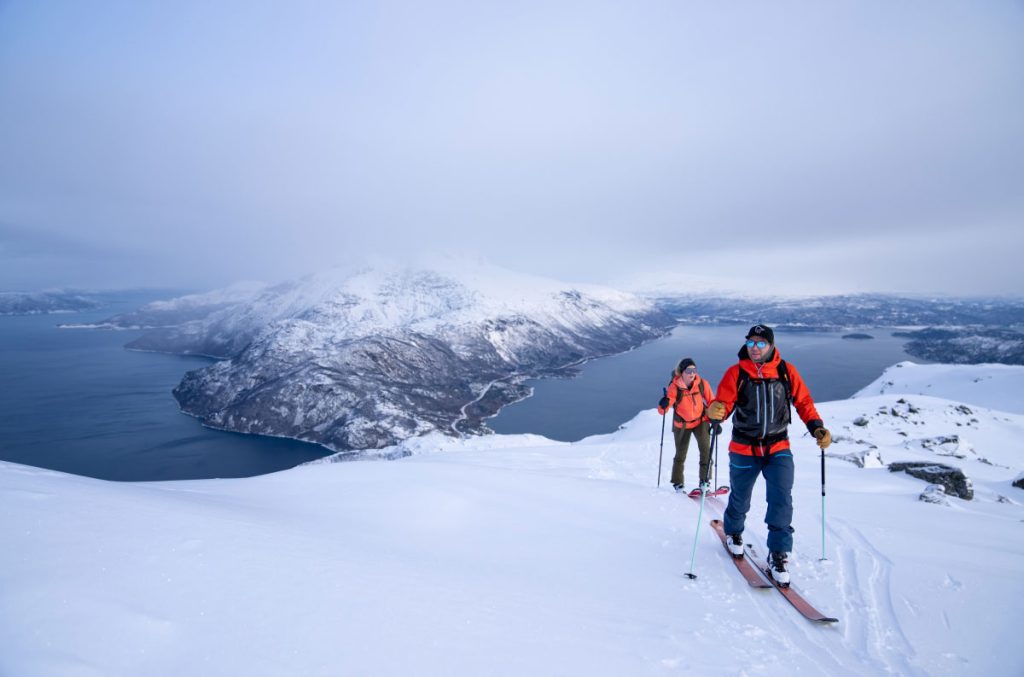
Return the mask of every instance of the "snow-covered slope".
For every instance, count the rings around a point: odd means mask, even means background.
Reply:
[[[220,355],[231,358],[187,375],[174,391],[182,409],[213,427],[241,432],[289,437],[318,443],[335,450],[379,448],[412,436],[440,430],[450,433],[484,432],[483,419],[525,394],[521,381],[528,377],[550,374],[594,356],[622,352],[663,334],[673,323],[669,317],[635,296],[597,287],[572,286],[469,263],[446,271],[381,267],[352,272],[333,270],[265,290],[251,301],[219,311],[202,320],[148,334],[130,345],[135,348]]]
[[[832,628],[809,625],[773,590],[752,590],[738,575],[706,523],[722,506],[708,505],[699,535],[694,582],[685,578],[697,523],[698,503],[655,484],[661,419],[647,410],[615,433],[565,445],[534,436],[424,437],[403,442],[401,461],[316,464],[258,478],[141,484],[111,483],[0,463],[0,535],[0,674],[27,677],[59,675],[446,675],[988,675],[1024,675],[1024,660],[1015,643],[1024,612],[1018,601],[1024,594],[1024,492],[1009,484],[1024,468],[1020,440],[1024,432],[1021,389],[998,384],[1003,410],[988,409],[942,366],[916,367],[920,385],[933,376],[966,396],[959,401],[896,391],[819,405],[839,440],[828,450],[826,558],[822,562],[820,464],[815,444],[794,425],[796,455],[794,585],[841,622]],[[918,500],[926,483],[886,468],[844,461],[871,445],[884,462],[920,458],[958,465],[974,481],[975,499],[935,504]],[[763,548],[763,483],[758,482],[746,539]],[[963,458],[947,455],[952,446],[922,441],[958,434]],[[974,367],[969,378],[993,376],[999,368]],[[723,450],[718,464],[724,482],[728,463]],[[693,452],[687,475],[697,476]]]
[[[1024,397],[1019,394],[1022,389],[1022,370],[1020,366],[1000,364],[968,365],[941,364],[921,365],[907,361],[891,366],[876,380],[855,394],[856,398],[891,393],[922,394],[984,406],[988,408],[1024,414]]]

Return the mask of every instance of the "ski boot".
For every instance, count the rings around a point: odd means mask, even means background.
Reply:
[[[790,574],[787,568],[788,558],[788,553],[773,551],[769,555],[768,566],[769,564],[769,573],[778,586],[784,588],[790,586]]]

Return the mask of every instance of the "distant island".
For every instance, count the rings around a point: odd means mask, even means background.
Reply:
[[[842,336],[843,339],[858,340],[862,340],[875,339],[872,335],[864,333],[851,333]]]
[[[957,364],[1001,363],[1019,365],[1024,364],[1024,333],[1012,327],[978,327],[930,327],[914,331],[893,332],[894,336],[907,339],[906,349],[909,354],[933,361]]]

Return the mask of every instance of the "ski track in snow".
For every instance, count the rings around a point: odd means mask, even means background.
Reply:
[[[754,626],[777,628],[775,639],[781,643],[785,655],[800,656],[811,664],[822,675],[863,675],[868,665],[872,674],[927,675],[914,661],[915,651],[902,630],[894,606],[891,588],[891,561],[857,529],[834,519],[828,530],[841,542],[837,575],[842,592],[843,613],[838,625],[821,626],[804,618],[774,589],[754,590],[735,572],[710,525],[707,530],[714,538],[714,544],[703,543],[702,547],[715,549],[722,568],[734,579],[728,593],[731,598],[748,597],[750,610],[758,616]],[[724,501],[710,500],[706,503],[704,521],[721,516],[726,505]],[[748,529],[748,536],[755,544],[763,540],[763,535]],[[761,549],[754,547],[759,557],[750,561],[761,571]],[[808,600],[821,608],[820,595],[809,594]],[[738,637],[746,632],[739,624],[732,624]],[[822,651],[810,652],[809,647]]]
[[[841,632],[833,626],[821,625],[807,620],[774,588],[756,589],[751,587],[735,569],[717,536],[709,525],[710,519],[721,519],[728,501],[713,497],[706,501],[701,534],[701,550],[706,548],[716,553],[715,568],[722,570],[731,582],[727,594],[729,599],[738,599],[745,605],[744,612],[750,616],[746,623],[731,623],[732,633],[738,638],[751,633],[758,634],[762,628],[773,628],[773,640],[781,644],[782,650],[773,654],[801,658],[813,666],[814,674],[855,677],[862,674],[863,657],[860,650],[851,651],[839,641]],[[763,536],[748,529],[747,534],[756,541],[763,540]],[[750,561],[757,569],[761,570],[760,559]],[[750,672],[762,672],[761,668],[750,666]]]
[[[845,644],[871,663],[875,672],[905,675],[927,675],[922,669],[914,664],[915,651],[903,632],[893,603],[891,579],[892,562],[865,537],[862,532],[841,519],[833,518],[829,529],[840,544],[838,551],[839,560],[838,575],[843,591],[843,604],[850,622],[843,624]]]
[[[807,620],[774,588],[757,591],[764,617],[771,627],[785,628],[778,633],[780,639],[784,640],[787,653],[801,655],[815,666],[818,675],[861,675],[864,671],[848,667],[861,664],[860,655],[850,655],[845,646],[836,641],[841,632],[835,626],[821,624]],[[758,557],[750,560],[764,577],[768,577],[763,570],[763,552],[755,547]],[[750,531],[749,536],[756,541],[763,541],[763,536]],[[824,653],[811,653],[807,648],[824,649]],[[807,599],[814,605],[820,603],[812,596]],[[849,621],[845,618],[840,618],[840,625]]]

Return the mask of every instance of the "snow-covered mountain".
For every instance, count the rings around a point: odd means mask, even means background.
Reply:
[[[0,292],[0,315],[21,315],[75,312],[102,307],[103,303],[92,295],[72,290],[51,290],[34,292]]]
[[[353,272],[334,270],[265,289],[252,298],[182,325],[151,332],[128,346],[139,349],[211,355],[227,359],[187,375],[174,392],[183,410],[213,427],[240,432],[289,437],[318,443],[336,450],[377,448],[435,430],[451,433],[484,432],[483,419],[526,394],[520,382],[528,377],[557,373],[588,358],[624,351],[663,334],[673,323],[669,317],[635,296],[599,287],[570,286],[481,265],[465,264],[444,271],[380,267]]]
[[[698,525],[699,503],[656,484],[661,417],[645,410],[615,433],[566,444],[528,435],[455,438],[435,434],[402,442],[396,462],[322,463],[249,479],[151,483],[111,483],[1,462],[0,674],[27,677],[80,674],[123,676],[232,675],[263,676],[318,675],[639,675],[1024,675],[1024,658],[1016,646],[1024,593],[1024,491],[1010,483],[1024,469],[1022,367],[901,364],[850,400],[818,404],[837,440],[828,451],[824,560],[819,452],[810,437],[793,428],[796,463],[793,585],[840,623],[826,627],[809,624],[773,590],[754,590],[740,577],[707,523],[723,506],[710,500]],[[892,465],[917,460],[955,466],[973,481],[973,498],[968,501],[936,491]],[[745,536],[763,550],[763,483],[759,480]],[[718,465],[723,483],[728,474],[723,444]],[[696,453],[689,454],[687,477],[696,477]],[[686,579],[695,538],[694,581]]]

